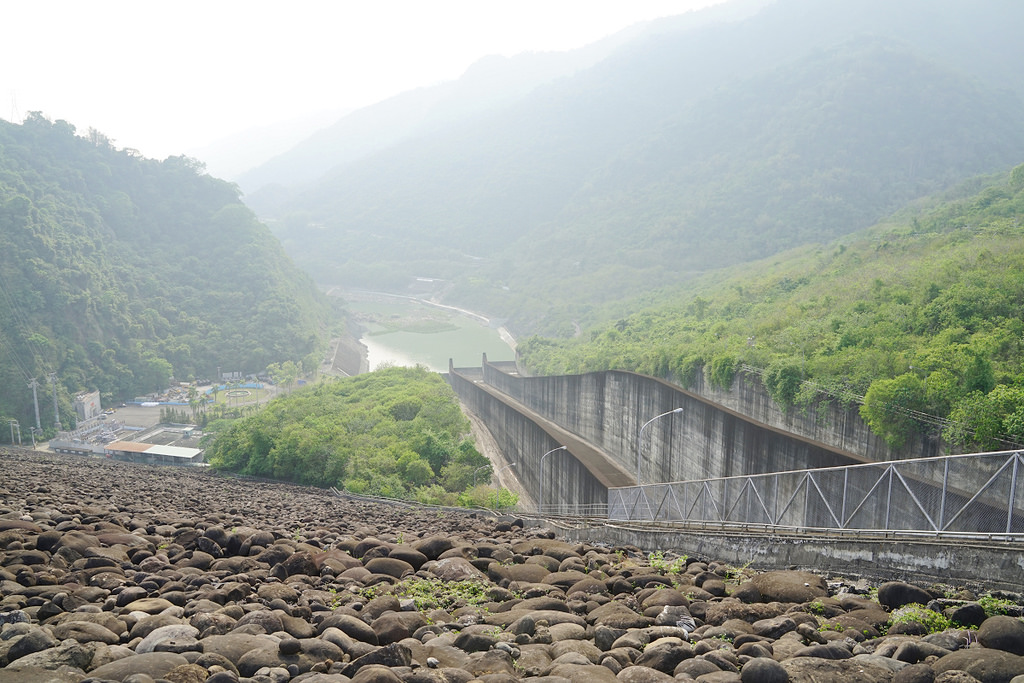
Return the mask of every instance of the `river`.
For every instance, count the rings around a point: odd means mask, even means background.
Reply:
[[[503,330],[484,322],[481,316],[449,307],[437,307],[412,299],[372,297],[346,298],[346,307],[364,331],[360,340],[368,350],[368,365],[371,370],[384,363],[406,366],[423,365],[437,372],[447,372],[450,357],[457,367],[480,367],[483,352],[492,361],[513,360],[515,356],[513,347],[503,339]]]

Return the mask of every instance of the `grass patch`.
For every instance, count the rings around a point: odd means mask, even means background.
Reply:
[[[488,592],[492,584],[474,580],[456,581],[446,581],[435,579],[409,578],[388,587],[370,587],[362,590],[361,594],[366,598],[371,599],[381,594],[389,593],[400,598],[411,598],[418,612],[436,609],[452,610],[467,606],[479,605],[491,601]]]

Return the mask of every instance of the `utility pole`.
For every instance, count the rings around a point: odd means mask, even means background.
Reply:
[[[36,426],[37,429],[41,429],[40,416],[37,392],[38,384],[36,378],[32,378],[28,383],[28,387],[32,389],[35,412]]]
[[[53,395],[55,415],[55,426],[58,431],[62,430],[62,426],[59,417],[59,411],[57,391],[57,377],[55,371],[48,374],[53,387]]]
[[[15,430],[17,430],[17,441],[18,445],[21,445],[20,425],[17,420],[11,418],[10,422],[11,432],[11,442],[13,446],[15,442]]]

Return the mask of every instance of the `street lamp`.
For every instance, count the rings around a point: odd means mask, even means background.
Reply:
[[[637,441],[637,467],[636,471],[637,485],[640,485],[641,457],[641,452],[643,432],[646,427],[659,418],[672,414],[678,414],[683,412],[683,408],[677,408],[655,416],[646,422],[639,430]]]
[[[496,471],[495,476],[497,482],[496,485],[496,489],[495,510],[499,509],[498,508],[500,492],[501,487],[500,482],[500,473],[515,466],[518,463],[512,462]]]
[[[543,471],[544,459],[553,453],[557,451],[567,450],[567,447],[563,445],[550,450],[543,455],[540,460],[540,487],[538,513],[543,511],[543,502],[544,484]]]
[[[478,468],[474,471],[474,489],[477,484],[477,474],[481,471],[488,468],[492,467],[491,462],[485,465]]]

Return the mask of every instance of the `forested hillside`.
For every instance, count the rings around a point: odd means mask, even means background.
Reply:
[[[1005,175],[968,183],[947,196],[901,212],[885,223],[827,245],[805,247],[703,279],[688,292],[664,296],[642,310],[574,340],[528,339],[519,345],[520,358],[532,372],[560,374],[616,368],[628,369],[691,385],[698,372],[720,387],[727,387],[742,364],[761,372],[765,385],[778,403],[791,408],[826,397],[847,401],[863,400],[862,414],[874,431],[898,447],[912,430],[943,436],[959,451],[1021,447],[1024,438],[1024,164]]]
[[[208,460],[214,468],[324,487],[333,486],[362,494],[399,498],[413,498],[426,503],[456,504],[460,492],[466,497],[476,481],[487,483],[490,478],[489,461],[478,452],[469,438],[470,425],[451,389],[439,375],[422,368],[389,367],[355,377],[334,379],[275,399],[258,414],[237,422],[217,438],[207,450]]]
[[[57,373],[63,424],[71,425],[70,396],[83,390],[99,390],[106,404],[166,387],[169,378],[213,377],[218,369],[259,373],[270,363],[290,360],[317,365],[332,316],[327,302],[284,253],[273,236],[239,200],[237,188],[205,174],[200,163],[188,158],[146,159],[131,150],[117,149],[96,130],[79,136],[72,125],[33,113],[19,126],[0,121],[0,380],[5,388],[0,395],[0,417],[19,419],[24,428],[35,422],[27,379]],[[52,404],[42,393],[43,427],[53,426]]]
[[[1024,159],[1024,78],[1009,65],[1024,62],[1024,48],[1008,26],[1024,24],[1024,5],[989,0],[973,3],[951,0],[852,3],[838,0],[782,0],[741,21],[697,24],[671,19],[623,46],[594,67],[535,89],[506,107],[408,139],[338,167],[269,216],[286,249],[321,282],[402,291],[415,275],[445,279],[445,300],[508,318],[513,331],[565,336],[622,309],[622,301],[659,289],[685,284],[698,274],[865,229],[906,203],[933,194],[977,174],[1006,171]]]

